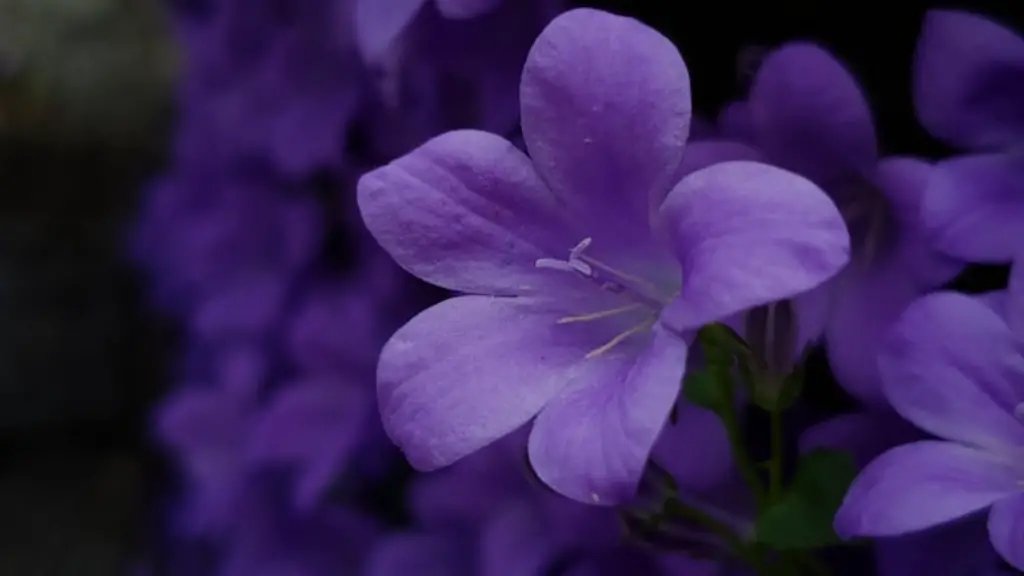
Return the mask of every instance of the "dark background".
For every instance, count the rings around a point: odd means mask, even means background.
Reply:
[[[166,468],[148,442],[147,413],[165,385],[163,376],[173,341],[170,330],[145,312],[138,281],[124,263],[124,241],[141,188],[162,167],[171,129],[174,59],[155,0],[0,0],[0,576],[68,575],[103,576],[121,573],[122,560],[140,545],[147,493]],[[895,0],[869,7],[868,3],[830,0],[758,2],[678,2],[670,0],[621,0],[578,3],[638,17],[678,43],[691,71],[696,112],[712,119],[720,105],[743,93],[759,51],[796,38],[817,41],[843,59],[862,82],[875,111],[883,152],[939,157],[950,152],[930,139],[915,123],[909,89],[911,58],[922,16],[931,6],[967,9],[989,15],[1019,30],[1024,29],[1024,4],[1010,0],[951,3]],[[972,269],[956,281],[956,287],[973,291],[1002,287],[1006,277],[1003,268]],[[840,409],[849,403],[837,389],[821,387],[815,400]]]

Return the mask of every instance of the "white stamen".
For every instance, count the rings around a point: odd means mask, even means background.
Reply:
[[[550,258],[542,258],[535,261],[535,267],[539,268],[570,272],[576,272],[575,268],[571,266],[569,262]]]
[[[644,308],[644,305],[639,303],[633,303],[624,306],[583,315],[563,317],[556,321],[557,324],[563,324],[590,321],[609,317],[621,314],[633,310]]]
[[[619,334],[602,346],[586,354],[585,359],[591,359],[597,357],[609,351],[619,344],[635,334],[639,333],[652,327],[655,322],[655,318],[651,318]]]

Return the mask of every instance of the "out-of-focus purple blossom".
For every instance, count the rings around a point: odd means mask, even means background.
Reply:
[[[436,285],[467,293],[426,310],[398,331],[384,348],[377,387],[386,429],[416,468],[433,470],[488,445],[536,416],[529,444],[530,459],[540,478],[560,492],[580,501],[611,505],[632,497],[642,469],[678,393],[686,356],[686,342],[678,335],[748,308],[810,289],[830,277],[848,261],[848,236],[837,210],[812,183],[784,171],[754,162],[724,163],[693,173],[673,188],[689,126],[689,78],[679,53],[665,38],[634,20],[580,8],[557,17],[535,42],[520,83],[523,132],[530,159],[500,137],[476,131],[453,131],[359,180],[359,205],[370,230],[401,266]],[[686,264],[682,284],[677,259]]]
[[[1018,460],[1024,441],[1024,423],[1020,421],[1024,404],[1024,360],[1018,339],[1005,320],[984,303],[969,296],[952,293],[936,293],[914,303],[898,320],[880,355],[880,366],[888,401],[905,419],[946,441],[926,440],[895,447],[870,463],[853,484],[836,518],[836,529],[841,535],[897,536],[945,524],[992,507],[988,517],[989,538],[997,551],[1016,568],[1024,568],[1020,539],[1024,474]],[[1007,300],[1021,299],[1024,292],[1008,292]]]
[[[875,405],[884,402],[875,362],[878,341],[889,324],[914,298],[952,278],[959,266],[933,249],[919,223],[919,212],[934,168],[924,160],[906,157],[879,157],[872,114],[854,78],[834,57],[816,45],[791,42],[766,56],[753,82],[748,99],[728,106],[719,120],[723,133],[749,138],[769,162],[807,176],[825,189],[840,208],[852,236],[853,258],[850,265],[831,282],[794,300],[797,323],[807,328],[817,327],[826,338],[831,366],[841,384],[860,399]]]
[[[937,247],[950,254],[968,261],[1006,262],[1024,243],[1019,223],[1024,219],[1024,105],[1024,38],[986,18],[965,12],[934,10],[927,14],[918,44],[914,72],[915,107],[920,121],[931,134],[972,154],[948,159],[940,163],[923,207],[923,218]]]
[[[347,0],[219,0],[199,15],[187,13],[180,15],[177,23],[186,53],[186,72],[182,85],[183,131],[198,131],[213,141],[214,157],[195,156],[195,147],[180,147],[180,154],[187,163],[206,163],[238,158],[268,161],[287,174],[304,175],[320,168],[337,166],[343,158],[342,147],[349,122],[357,111],[367,77],[351,36],[351,3]]]
[[[322,221],[316,205],[310,199],[286,194],[274,182],[255,174],[185,169],[156,183],[146,199],[134,239],[134,257],[147,271],[157,300],[165,308],[176,312],[192,323],[197,332],[208,336],[260,332],[276,319],[289,280],[308,265],[319,249],[322,238]]]
[[[457,128],[476,128],[509,136],[517,127],[519,111],[519,78],[530,47],[542,29],[561,10],[562,0],[521,0],[502,2],[495,10],[471,20],[455,20],[446,18],[429,5],[376,66],[381,76],[379,105],[372,116],[372,137],[376,148],[388,158],[402,154],[438,133]]]

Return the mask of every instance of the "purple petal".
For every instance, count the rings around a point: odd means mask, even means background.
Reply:
[[[1024,164],[1022,155],[1008,153],[956,157],[942,162],[937,167],[922,206],[923,225],[937,248],[952,256],[973,262],[1009,262],[1024,245],[1018,224],[1024,219]]]
[[[296,504],[301,509],[307,509],[315,504],[343,469],[346,462],[356,449],[373,408],[367,391],[343,381],[314,381],[290,384],[279,393],[260,417],[250,440],[250,458],[257,462],[297,465],[301,472],[296,489]]]
[[[663,316],[671,326],[681,330],[691,329],[725,318],[749,308],[787,298],[816,287],[834,275],[850,260],[849,235],[837,208],[819,188],[806,179],[778,168],[753,162],[734,161],[717,164],[689,175],[672,190],[660,210],[661,222],[683,267],[681,293],[664,312]]]
[[[546,568],[557,555],[562,544],[552,532],[545,516],[539,508],[525,503],[517,502],[508,507],[495,517],[482,529],[479,576],[520,576],[530,574],[543,574]]]
[[[377,394],[386,432],[405,453],[413,466],[424,471],[444,466],[493,442],[527,422],[577,374],[591,374],[600,362],[587,362],[583,357],[615,335],[594,329],[593,323],[556,324],[559,318],[568,315],[564,309],[549,303],[521,298],[466,296],[450,299],[425,310],[400,329],[384,347],[379,365]]]
[[[910,574],[940,574],[944,576],[1005,576],[997,556],[990,543],[983,518],[973,517],[965,520],[943,525],[929,530],[893,538],[878,539],[874,542],[875,554],[878,576],[906,576]]]
[[[835,280],[833,298],[826,325],[825,334],[829,363],[839,384],[854,396],[870,406],[881,407],[887,404],[878,367],[880,344],[890,328],[904,310],[924,292],[916,286],[903,270],[862,270],[855,265],[848,268]]]
[[[717,124],[720,136],[748,143],[755,143],[754,128],[750,106],[747,101],[735,101],[728,104],[721,109],[717,118]]]
[[[1019,105],[1024,96],[1024,40],[1010,30],[988,19],[971,13],[946,10],[932,10],[927,13],[917,47],[914,70],[914,95],[916,111],[921,122],[930,133],[955,145],[969,149],[981,149],[1004,146],[1024,137],[1024,109]]]
[[[396,39],[411,23],[427,0],[354,0],[354,20],[356,41],[364,60],[373,63],[379,62]]]
[[[838,175],[863,173],[873,167],[877,158],[876,136],[870,109],[855,79],[831,54],[816,45],[805,43],[790,43],[778,49],[765,59],[754,81],[748,103],[758,145],[780,166],[804,174],[818,182],[827,182]]]
[[[1012,331],[1019,337],[1024,337],[1024,250],[1016,257],[1010,272],[1007,289],[1003,292],[1001,315],[1005,320]]]
[[[678,484],[686,489],[700,491],[709,489],[720,484],[733,473],[733,461],[727,433],[719,418],[713,412],[693,405],[680,398],[677,409],[678,413],[677,421],[665,427],[654,449],[652,458],[663,468],[671,474]]]
[[[762,154],[746,144],[737,141],[716,139],[710,139],[698,142],[692,142],[687,145],[684,155],[673,177],[673,182],[678,182],[691,173],[725,161],[762,161]],[[666,190],[662,198],[670,192]]]
[[[477,17],[492,10],[500,4],[503,0],[435,0],[438,11],[447,18],[454,19],[469,19]]]
[[[569,205],[570,210],[589,220],[615,229],[621,243],[631,240],[625,234],[648,233],[652,199],[673,185],[670,179],[683,154],[691,116],[689,73],[677,49],[668,39],[638,21],[591,9],[575,9],[556,17],[540,35],[531,50],[524,69],[520,89],[522,128],[527,148],[539,172],[553,191]]]
[[[885,451],[896,445],[921,439],[922,433],[890,410],[844,414],[816,424],[804,431],[800,438],[800,451],[805,452],[820,448],[845,450],[853,455],[858,466],[862,468]]]
[[[647,460],[677,398],[686,364],[687,348],[680,338],[656,327],[647,342],[641,345],[636,338],[620,350],[620,354],[595,357],[569,381],[563,392],[549,403],[536,419],[528,444],[530,460],[539,478],[558,492],[580,502],[603,505],[616,505],[633,497]]]
[[[509,142],[497,136],[479,131],[461,130],[438,136],[405,156],[363,176],[358,185],[359,206],[365,223],[377,240],[402,267],[422,279],[447,289],[475,293],[520,293],[533,287],[539,279],[551,274],[535,267],[534,262],[542,257],[562,254],[580,238],[551,240],[564,229],[557,221],[557,205],[536,174],[529,159]]]
[[[997,290],[974,295],[974,298],[1001,317],[1006,318],[1007,300],[1008,299],[1007,290]]]
[[[922,224],[921,213],[925,197],[935,170],[934,165],[920,159],[908,157],[889,157],[880,161],[876,170],[874,183],[887,200],[897,235],[894,256],[887,264],[900,269],[907,270],[921,286],[929,289],[946,283],[954,278],[962,268],[959,262],[939,252],[930,240]]]
[[[958,519],[980,510],[1003,498],[1019,491],[1020,472],[1012,464],[981,451],[950,442],[922,441],[894,448],[876,459],[864,469],[851,486],[835,519],[835,529],[842,537],[865,536],[896,536],[924,529]]]
[[[475,573],[472,567],[472,549],[470,543],[456,535],[425,533],[421,534],[409,533],[398,533],[390,536],[378,543],[371,555],[366,572],[367,576],[405,576],[414,574],[418,576],[470,576]]]
[[[1021,544],[1024,540],[1024,494],[1018,493],[1012,497],[996,502],[991,510],[988,525],[990,539],[995,549],[1006,561],[1019,570],[1024,570],[1024,548]]]
[[[896,411],[919,427],[940,437],[998,450],[1015,450],[1024,443],[1024,426],[1014,415],[1014,410],[1024,399],[1024,359],[1011,333],[1001,318],[985,305],[966,295],[946,292],[929,295],[912,304],[896,322],[880,350],[879,365],[885,394]]]

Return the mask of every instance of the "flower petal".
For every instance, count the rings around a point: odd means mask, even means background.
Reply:
[[[574,375],[593,373],[592,363],[584,362],[584,355],[605,343],[611,336],[587,322],[556,325],[558,319],[568,314],[552,303],[516,298],[465,296],[446,300],[420,313],[391,337],[382,352],[378,370],[378,397],[385,430],[417,469],[428,470],[447,465],[503,437],[525,423],[565,387]]]
[[[690,83],[688,71],[677,49],[668,39],[639,21],[591,9],[574,9],[555,18],[535,41],[524,67],[520,89],[522,129],[529,154],[546,182],[576,213],[615,228],[617,234],[648,232],[652,198],[674,183],[669,181],[684,152],[691,115]]]
[[[895,323],[881,348],[879,366],[885,393],[894,409],[917,426],[940,437],[995,449],[1024,445],[1024,426],[1012,413],[1024,399],[1024,360],[1011,333],[999,316],[973,297],[945,291],[927,296],[912,304]]]
[[[652,458],[668,472],[684,490],[707,490],[719,485],[734,472],[733,461],[727,432],[716,414],[706,409],[695,406],[680,397],[678,402],[676,422],[665,427],[654,449]]]
[[[837,208],[819,188],[804,178],[773,166],[752,162],[734,161],[720,163],[689,175],[672,190],[660,210],[660,224],[669,237],[683,269],[681,294],[665,310],[662,317],[673,327],[680,330],[694,329],[756,306],[787,298],[815,287],[832,277],[850,260],[850,242],[848,232]]]
[[[869,406],[884,407],[887,403],[878,367],[880,344],[901,313],[923,293],[904,270],[890,268],[865,270],[854,265],[842,272],[834,282],[834,292],[825,330],[825,337],[829,364],[839,384],[851,394]]]
[[[962,268],[961,264],[952,258],[938,251],[928,239],[921,220],[922,205],[935,169],[934,165],[921,159],[909,157],[889,157],[878,162],[874,182],[887,201],[897,232],[894,256],[887,264],[902,270],[908,270],[922,287],[931,289],[952,280]]]
[[[873,542],[878,576],[906,576],[912,574],[940,574],[944,576],[1000,576],[1004,574],[998,557],[990,544],[983,517],[976,515],[966,519],[939,526],[935,528],[898,537],[880,539]]]
[[[534,171],[529,159],[509,142],[497,136],[474,130],[460,130],[437,136],[409,154],[363,176],[358,183],[358,205],[368,229],[397,263],[414,275],[439,286],[457,291],[483,293],[520,293],[551,272],[535,268],[536,259],[547,256],[563,257],[579,237],[557,242],[550,239],[565,230],[557,221],[558,207]]]
[[[420,576],[469,576],[475,573],[472,564],[472,548],[465,538],[455,534],[435,533],[397,533],[388,536],[380,541],[370,555],[366,572],[367,576],[402,576],[413,574]]]
[[[897,447],[877,458],[862,471],[850,488],[835,518],[835,529],[842,537],[865,536],[894,536],[925,529],[966,516],[1018,491],[1018,472],[1012,465],[987,453],[950,442],[922,441]]]
[[[479,16],[492,10],[500,4],[503,0],[435,0],[438,11],[447,18],[454,19],[470,19]]]
[[[1003,292],[1001,314],[1013,332],[1020,337],[1024,338],[1024,251],[1021,251],[1015,259],[1010,271],[1007,289]]]
[[[646,349],[636,340],[614,354],[594,358],[571,380],[562,393],[548,404],[536,419],[528,443],[530,460],[539,478],[559,493],[580,502],[603,505],[619,504],[634,496],[647,460],[677,398],[686,364],[687,350],[685,342],[657,326],[647,338]]]
[[[296,503],[299,508],[305,509],[315,505],[337,476],[362,439],[368,416],[373,413],[369,398],[364,390],[346,382],[330,381],[291,383],[280,392],[259,418],[251,437],[248,456],[255,462],[288,464],[298,466],[300,473],[295,492]]]
[[[356,43],[365,61],[375,63],[380,61],[397,37],[408,27],[427,0],[356,0],[353,7]]]
[[[1024,494],[1019,493],[1011,497],[995,503],[990,513],[988,527],[990,540],[998,553],[1008,562],[1018,570],[1024,570],[1024,547],[1020,546],[1024,539]]]
[[[836,58],[820,47],[809,43],[795,42],[783,46],[769,55],[761,65],[751,89],[748,104],[757,143],[776,165],[804,174],[821,184],[844,174],[858,174],[872,169],[877,158],[876,136],[871,111],[855,79]]]
[[[1008,153],[961,156],[941,162],[937,167],[922,206],[922,223],[936,247],[950,255],[970,262],[1009,262],[1024,244],[1020,234],[1019,224],[1024,218],[1024,155]]]
[[[896,445],[921,439],[922,433],[893,412],[889,410],[843,414],[818,423],[806,429],[800,437],[800,451],[804,453],[820,448],[845,450],[852,454],[858,466],[862,468],[890,448]]]
[[[553,558],[559,553],[560,543],[539,506],[515,502],[488,520],[482,530],[480,537],[480,576],[519,576],[529,574],[543,574]]]
[[[930,133],[955,145],[970,149],[979,149],[1003,146],[1024,136],[1024,109],[1019,105],[1024,96],[1024,39],[1008,29],[986,18],[966,12],[943,10],[932,10],[927,13],[916,50],[914,70],[914,101],[919,120]]]

